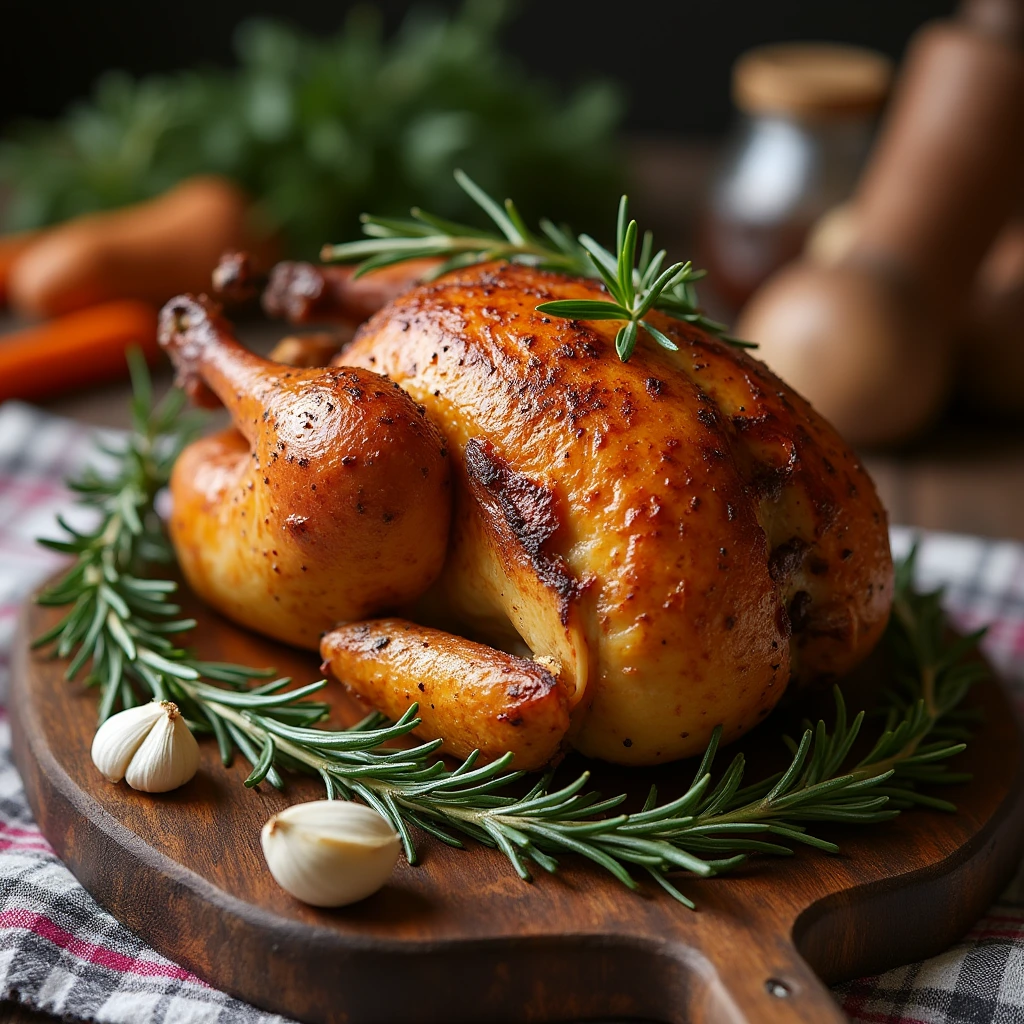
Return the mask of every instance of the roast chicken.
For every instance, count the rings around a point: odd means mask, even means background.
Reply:
[[[508,263],[487,263],[412,285],[419,268],[401,268],[353,281],[348,270],[291,264],[279,268],[264,299],[268,308],[296,320],[352,322],[379,306],[329,366],[293,366],[257,357],[238,344],[214,301],[186,296],[171,301],[162,313],[161,338],[187,388],[198,400],[224,403],[235,426],[184,451],[173,474],[171,536],[190,586],[223,614],[270,637],[319,651],[330,670],[368,703],[394,718],[418,701],[422,735],[442,738],[450,755],[514,753],[517,768],[538,768],[568,750],[630,766],[663,763],[701,752],[718,724],[731,741],[762,721],[788,689],[844,676],[873,648],[886,624],[894,587],[886,518],[870,477],[834,429],[758,360],[686,323],[653,313],[651,321],[680,347],[675,353],[642,341],[627,364],[615,355],[615,322],[577,322],[542,315],[535,307],[552,299],[603,297],[600,283]]]

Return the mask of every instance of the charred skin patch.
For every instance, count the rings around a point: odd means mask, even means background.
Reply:
[[[569,603],[578,597],[581,587],[562,556],[549,550],[549,543],[556,535],[561,525],[553,491],[512,470],[488,440],[470,439],[465,450],[465,463],[470,489],[489,524],[506,545],[516,550],[503,552],[525,558],[543,584],[557,593],[562,601],[564,623]]]

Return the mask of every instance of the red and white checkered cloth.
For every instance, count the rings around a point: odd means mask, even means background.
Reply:
[[[0,709],[0,998],[16,999],[67,1019],[142,1024],[264,1024],[281,1020],[216,991],[185,970],[163,958],[102,910],[58,859],[32,820],[19,777],[10,762],[8,724]],[[836,987],[834,993],[851,1020],[868,1024],[1007,1024],[1024,1021],[1024,874],[961,942],[937,958]],[[38,535],[56,535],[53,518],[59,510],[74,523],[83,511],[74,509],[61,481],[94,455],[96,432],[17,403],[0,404],[0,697],[5,699],[13,625],[25,594],[60,565],[60,558],[33,543]],[[924,587],[946,585],[949,609],[964,629],[988,624],[987,654],[1003,671],[1024,705],[1024,545],[937,534],[920,536],[919,581]],[[912,537],[908,530],[895,529],[892,538],[897,555],[906,551]]]

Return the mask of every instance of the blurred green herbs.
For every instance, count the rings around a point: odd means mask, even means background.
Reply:
[[[324,241],[354,232],[362,209],[400,213],[415,201],[454,218],[472,214],[475,208],[452,178],[452,167],[463,167],[489,191],[518,196],[525,211],[548,210],[560,218],[585,221],[622,190],[612,137],[622,109],[617,90],[607,82],[594,83],[565,98],[503,54],[498,40],[509,6],[497,0],[467,0],[460,13],[449,16],[413,11],[393,38],[385,38],[379,13],[374,8],[355,8],[336,37],[317,38],[269,21],[243,22],[236,35],[237,71],[201,70],[139,80],[112,71],[99,81],[90,100],[73,107],[61,121],[18,125],[0,145],[0,184],[11,191],[3,229],[14,230],[47,224],[93,210],[114,207],[154,196],[190,174],[213,171],[233,177],[251,191],[268,225],[283,232],[294,255],[314,255]]]

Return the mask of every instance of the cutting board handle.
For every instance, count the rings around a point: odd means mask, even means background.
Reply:
[[[730,943],[718,947],[710,965],[713,973],[703,991],[703,999],[693,1009],[693,1019],[701,1024],[846,1024],[847,1020],[825,984],[819,979],[790,942],[776,934],[738,931]],[[713,951],[703,948],[702,953],[706,956]]]

